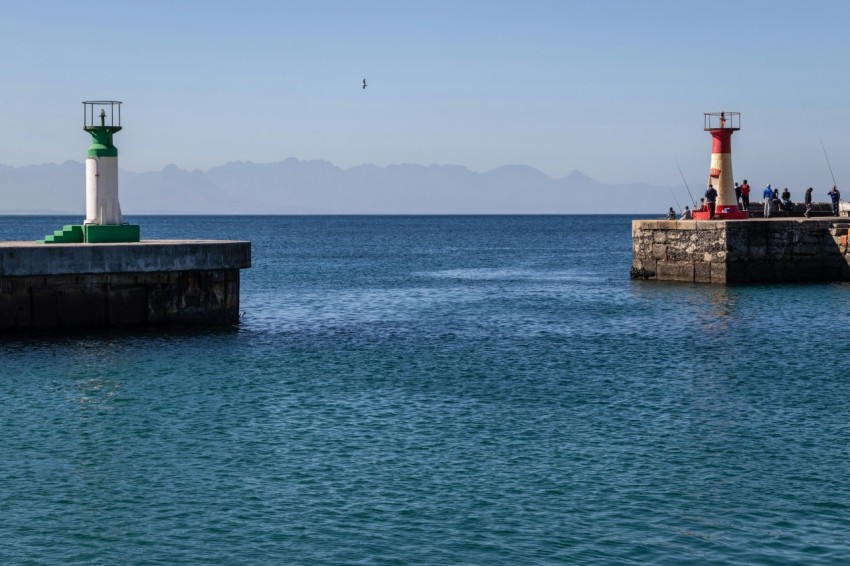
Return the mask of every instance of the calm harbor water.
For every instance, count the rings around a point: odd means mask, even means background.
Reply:
[[[0,336],[0,564],[844,564],[850,554],[850,284],[715,287],[629,281],[631,218],[622,216],[389,217],[134,217],[146,238],[251,239],[254,267],[242,272],[242,322],[238,328],[183,331],[83,332]],[[0,240],[35,239],[79,218],[0,217]]]

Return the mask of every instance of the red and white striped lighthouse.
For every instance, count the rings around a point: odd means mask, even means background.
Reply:
[[[732,133],[740,129],[740,112],[715,112],[704,114],[704,130],[710,132],[712,136],[712,151],[708,183],[714,187],[718,194],[715,206],[714,219],[748,219],[748,213],[739,209],[733,183],[733,179],[731,155],[731,139]],[[705,220],[710,218],[710,211],[693,212],[694,219]]]

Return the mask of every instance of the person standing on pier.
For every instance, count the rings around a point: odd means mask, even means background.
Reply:
[[[715,206],[718,193],[710,182],[707,191],[706,189],[705,197],[706,203],[710,214],[709,219],[713,221],[715,214]]]
[[[808,219],[811,215],[812,211],[812,196],[813,188],[809,187],[805,192],[804,200],[805,208],[804,216]]]
[[[781,195],[781,208],[783,211],[790,212],[794,210],[794,206],[791,200],[791,195],[789,189],[785,187]]]
[[[839,216],[839,211],[840,193],[835,185],[827,194],[831,197],[832,202],[833,216]]]
[[[765,188],[763,192],[764,206],[764,217],[769,219],[770,214],[773,196],[773,191],[769,183]]]
[[[740,210],[741,204],[741,199],[742,193],[741,188],[737,182],[736,181],[734,188],[735,193],[736,197],[736,204],[739,208]]]
[[[749,211],[749,201],[750,189],[746,178],[741,186],[741,198],[743,207],[743,211]]]

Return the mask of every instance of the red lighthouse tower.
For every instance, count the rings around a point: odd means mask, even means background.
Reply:
[[[731,137],[733,132],[740,130],[740,112],[714,112],[704,114],[704,130],[710,132],[712,136],[712,151],[708,183],[716,189],[718,194],[715,206],[714,219],[745,219],[749,217],[748,212],[741,211],[738,206],[733,184],[731,153]],[[693,212],[693,218],[699,220],[707,220],[710,216],[709,210]]]

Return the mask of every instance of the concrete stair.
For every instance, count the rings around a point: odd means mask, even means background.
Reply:
[[[53,234],[45,236],[44,240],[38,240],[38,243],[49,244],[83,243],[85,238],[84,235],[83,226],[79,225],[66,225],[60,230],[56,230]]]

